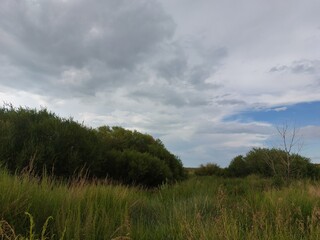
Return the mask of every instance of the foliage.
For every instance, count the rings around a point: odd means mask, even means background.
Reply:
[[[114,173],[109,173],[116,179],[120,180],[125,183],[136,183],[140,184],[144,186],[154,187],[159,185],[163,183],[167,179],[172,179],[172,173],[169,168],[165,163],[158,158],[153,156],[148,153],[142,153],[132,150],[126,150],[118,154],[117,162],[118,168],[117,166],[118,171]]]
[[[221,168],[217,165],[213,163],[209,163],[205,165],[200,165],[195,171],[195,175],[202,176],[210,176],[212,175],[228,177],[245,177],[249,175],[258,175],[269,178],[273,178],[275,185],[281,185],[280,182],[284,182],[293,179],[309,178],[312,179],[320,179],[320,167],[311,163],[309,158],[304,157],[298,154],[290,154],[289,157],[287,152],[281,149],[273,148],[270,149],[266,148],[252,148],[245,156],[239,155],[232,159],[232,160],[227,168]],[[288,179],[288,169],[286,165],[288,157],[290,160],[290,179]],[[286,158],[286,162],[282,160]]]
[[[165,182],[172,182],[181,180],[185,177],[181,161],[167,150],[160,140],[155,140],[152,136],[134,131],[126,130],[120,127],[111,127],[104,126],[97,129],[92,129],[70,119],[63,119],[44,109],[38,110],[26,108],[15,108],[10,105],[0,108],[0,159],[7,169],[13,173],[32,169],[35,174],[40,175],[44,172],[65,178],[69,178],[81,171],[87,172],[88,177],[99,178],[110,177],[128,184],[136,184],[151,187],[157,186]]]
[[[286,178],[287,176],[286,166],[284,166],[282,159],[287,158],[287,153],[283,150],[274,148],[270,149],[264,148],[254,148],[248,152],[245,157],[238,156],[232,160],[227,170],[229,176],[240,177],[246,176],[250,174],[257,174],[266,177]],[[298,154],[290,154],[291,167],[291,171],[290,178],[320,178],[320,173],[319,168],[312,164],[309,159]]]
[[[205,165],[201,164],[200,167],[195,170],[194,174],[198,176],[211,176],[213,175],[220,176],[224,173],[222,172],[223,170],[216,164],[212,163],[208,163]]]
[[[242,155],[238,155],[232,160],[227,169],[228,176],[235,177],[244,177],[248,175],[249,174],[249,170],[247,162],[245,160]]]
[[[144,162],[145,167],[150,164],[147,168],[153,171],[159,171],[159,174],[163,176],[162,180],[165,180],[171,182],[182,180],[186,177],[181,160],[176,156],[170,153],[159,139],[155,139],[150,135],[124,129],[120,127],[114,127],[102,126],[97,129],[97,134],[99,139],[103,139],[104,146],[108,146],[106,155],[111,155],[110,160],[117,162],[116,165],[123,164],[124,168],[118,166],[118,170],[108,172],[109,176],[119,179],[124,178],[129,179],[125,176],[127,172],[122,170],[135,162]],[[137,160],[132,160],[134,155]],[[132,162],[129,165],[124,162]],[[145,161],[148,157],[149,161]]]

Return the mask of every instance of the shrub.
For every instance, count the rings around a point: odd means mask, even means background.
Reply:
[[[227,169],[227,175],[233,177],[244,177],[250,174],[247,162],[245,160],[242,155],[238,155],[240,156],[236,156],[231,162],[228,168]]]
[[[118,170],[119,168],[118,177],[125,183],[133,183],[149,187],[154,187],[162,184],[166,182],[170,179],[172,179],[172,173],[167,165],[162,161],[158,158],[151,155],[147,153],[141,153],[134,150],[126,150],[120,154],[118,163],[119,165]]]
[[[160,140],[155,140],[152,136],[134,131],[126,130],[120,127],[112,127],[104,126],[97,129],[92,129],[70,119],[63,119],[44,109],[39,110],[24,108],[15,108],[10,105],[0,108],[0,159],[11,172],[21,171],[31,165],[35,174],[40,175],[45,172],[66,178],[72,177],[75,173],[85,169],[91,177],[104,178],[108,176],[116,179],[120,179],[127,183],[140,184],[150,186],[155,186],[164,182],[172,182],[183,179],[185,175],[181,161],[167,150]]]
[[[3,109],[0,112],[0,128],[5,129],[1,136],[0,143],[1,147],[0,151],[0,155],[10,172],[20,171],[30,165],[30,161],[36,174],[41,174],[44,168],[58,176],[69,177],[77,171],[84,167],[89,169],[91,163],[87,160],[94,160],[98,157],[95,153],[97,149],[97,142],[99,141],[94,131],[70,119],[62,119],[44,109],[38,111],[31,109],[25,109],[23,108],[15,109],[11,107],[10,109]]]
[[[119,156],[122,151],[130,150],[141,153],[146,153],[156,158],[165,164],[169,169],[171,173],[167,177],[169,182],[172,182],[185,179],[186,175],[181,160],[177,157],[168,151],[163,144],[159,139],[155,139],[151,136],[147,134],[143,134],[136,131],[132,131],[124,129],[120,127],[114,127],[102,126],[97,129],[97,133],[99,138],[103,139],[105,146],[113,151],[112,155],[116,158],[115,154]],[[113,173],[108,173],[111,175]]]
[[[272,177],[276,179],[277,182],[279,178],[287,178],[288,174],[288,166],[286,166],[286,163],[290,162],[290,178],[313,178],[315,179],[320,177],[320,170],[315,165],[310,163],[310,159],[309,159],[298,154],[292,154],[288,155],[284,150],[274,148],[270,149],[264,148],[254,148],[248,152],[245,157],[239,156],[235,157],[230,163],[229,167],[227,169],[228,176],[242,177],[246,176],[250,174],[256,174],[260,175],[264,177]]]
[[[200,167],[195,170],[195,175],[200,176],[213,176],[211,175],[221,176],[222,174],[222,170],[217,164],[213,163],[208,163],[205,165],[201,164]]]

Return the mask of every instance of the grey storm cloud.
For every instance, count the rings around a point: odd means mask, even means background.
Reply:
[[[135,77],[134,70],[156,52],[161,43],[172,37],[175,26],[172,20],[155,1],[135,1],[129,3],[125,1],[68,1],[13,1],[5,0],[0,2],[0,41],[2,58],[13,71],[15,67],[21,71],[16,73],[18,79],[20,74],[25,76],[20,81],[16,81],[11,85],[27,87],[31,82],[56,88],[71,89],[85,92],[89,89],[98,89],[105,84],[126,81],[133,81]],[[0,79],[1,82],[8,81],[3,75]]]
[[[200,90],[211,88],[215,88],[219,87],[219,85],[206,82],[207,79],[215,73],[217,69],[221,66],[221,61],[222,63],[223,59],[227,57],[227,49],[224,47],[217,48],[211,49],[205,49],[201,47],[198,52],[200,57],[202,58],[202,63],[196,65],[192,67],[191,66],[188,82],[190,83],[196,88]],[[197,49],[197,47],[194,48]]]
[[[188,68],[187,62],[185,57],[181,57],[177,56],[175,58],[165,61],[163,60],[158,63],[157,68],[159,76],[171,82],[172,81],[183,78]]]
[[[159,86],[155,87],[155,86],[146,87],[142,90],[136,90],[129,93],[128,96],[133,99],[135,99],[140,102],[147,100],[160,104],[177,107],[177,108],[186,107],[195,107],[206,106],[210,104],[210,101],[204,96],[199,93],[195,92],[186,92],[182,91],[177,87],[173,88],[173,86],[167,86]]]
[[[1,17],[2,29],[19,44],[24,46],[33,52],[42,56],[42,59],[55,65],[71,65],[77,67],[82,67],[88,63],[91,59],[95,59],[105,63],[114,68],[131,68],[140,61],[148,52],[153,50],[157,43],[172,35],[174,29],[174,25],[169,16],[168,17],[154,1],[137,1],[127,4],[123,1],[96,1],[89,3],[86,1],[68,1],[64,2],[58,1],[6,1],[2,4]]]
[[[288,65],[275,66],[270,69],[270,72],[290,72],[296,74],[315,74],[320,72],[320,60],[298,60],[300,61],[295,61]]]
[[[89,3],[83,0],[77,1],[15,1],[5,0],[0,3],[0,47],[1,63],[0,83],[10,87],[41,93],[45,91],[49,95],[64,97],[77,97],[94,96],[100,91],[115,89],[124,86],[128,88],[149,80],[151,72],[156,72],[160,78],[169,83],[170,87],[166,89],[167,93],[162,97],[155,93],[155,100],[163,99],[162,103],[177,106],[206,104],[207,100],[188,97],[179,92],[179,84],[183,82],[191,86],[198,91],[220,87],[206,81],[216,70],[227,55],[226,47],[204,47],[196,41],[189,41],[188,45],[173,41],[176,26],[172,18],[167,14],[158,2],[142,0],[130,2],[120,0],[104,1],[93,0]],[[196,63],[191,61],[194,56],[200,60]],[[142,92],[141,97],[147,97]]]
[[[190,39],[186,42],[174,43],[164,49],[163,48],[164,55],[161,55],[161,59],[155,64],[155,69],[159,77],[163,78],[170,83],[174,83],[176,81],[182,81],[198,90],[208,89],[209,88],[216,88],[218,84],[214,84],[206,82],[221,66],[223,61],[227,56],[228,52],[226,47],[206,47],[199,43],[199,39]],[[198,59],[195,61],[192,59]]]

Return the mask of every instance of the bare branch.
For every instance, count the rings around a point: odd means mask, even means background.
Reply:
[[[300,145],[301,140],[297,135],[298,131],[295,125],[293,127],[291,131],[290,129],[287,122],[286,123],[282,125],[282,127],[277,126],[276,128],[281,138],[283,146],[283,149],[286,154],[285,158],[281,158],[281,163],[285,166],[287,179],[288,177],[289,179],[292,171],[291,166],[293,159],[294,161],[294,156],[293,152],[296,147],[297,147],[297,151],[294,153],[297,154],[301,151],[302,147],[301,143]]]

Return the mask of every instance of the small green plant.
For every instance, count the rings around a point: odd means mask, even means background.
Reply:
[[[40,239],[36,237],[36,233],[34,231],[35,225],[33,216],[30,213],[26,212],[24,213],[28,216],[30,225],[29,226],[29,230],[27,236],[25,237],[21,235],[16,235],[16,234],[13,228],[8,222],[4,220],[0,221],[0,239],[3,240],[42,240],[53,239],[54,236],[48,237],[47,238],[46,233],[48,226],[49,221],[53,219],[53,217],[51,216],[47,218],[42,228]],[[59,239],[61,240],[64,238],[63,237]]]
[[[26,212],[24,213],[29,217],[30,225],[29,232],[29,236],[28,240],[37,240],[35,236],[37,235],[34,233],[34,229],[35,225],[33,217],[30,213]],[[42,240],[51,239],[46,237],[46,233],[48,226],[49,221],[53,219],[52,215],[51,217],[50,215],[46,220],[42,228],[41,234],[41,238],[40,239]]]

